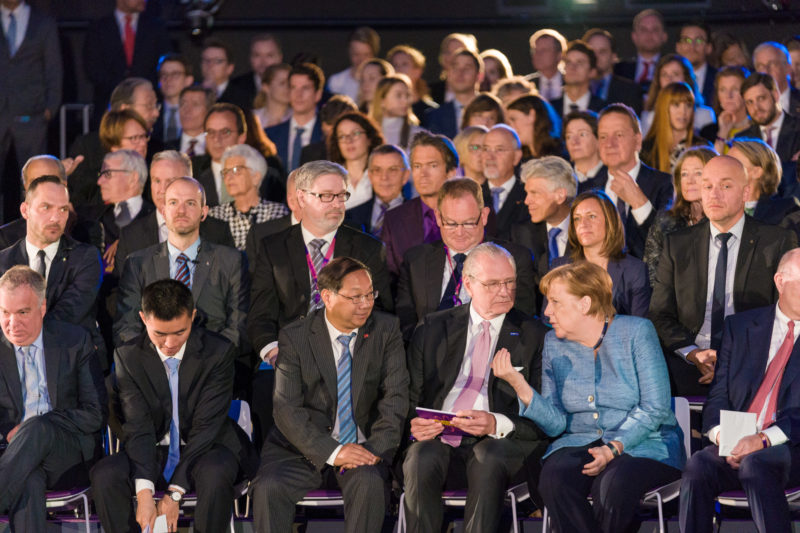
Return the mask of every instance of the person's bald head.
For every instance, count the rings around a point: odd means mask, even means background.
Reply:
[[[730,156],[720,155],[711,159],[703,169],[702,178],[701,196],[704,213],[715,227],[722,232],[727,232],[743,216],[745,204],[749,196],[750,186],[745,168],[740,161]]]
[[[51,155],[45,155],[32,156],[25,164],[22,169],[22,176],[23,186],[26,191],[32,181],[40,177],[47,175],[57,176],[66,184],[67,180],[65,168],[59,159]]]

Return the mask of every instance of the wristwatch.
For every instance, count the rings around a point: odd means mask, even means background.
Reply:
[[[176,502],[180,503],[183,497],[182,493],[178,491],[169,491],[168,494],[171,499]]]

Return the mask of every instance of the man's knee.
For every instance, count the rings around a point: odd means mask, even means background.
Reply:
[[[443,462],[443,457],[447,450],[442,447],[444,446],[439,440],[433,439],[434,440],[420,441],[412,443],[407,452],[403,465],[404,474],[409,475],[414,475],[418,473],[426,473]]]
[[[740,464],[739,475],[739,479],[745,489],[749,487],[759,488],[763,488],[765,484],[778,484],[782,488],[788,478],[788,473],[790,466],[790,462],[783,463],[772,449],[770,454],[766,450],[755,452],[748,455],[743,458]]]
[[[719,467],[717,458],[718,452],[716,447],[707,447],[690,456],[685,465],[682,475],[683,482],[707,482],[714,476]]]
[[[115,487],[122,483],[128,482],[128,470],[122,460],[122,455],[112,455],[102,459],[93,466],[90,471],[90,480],[95,494],[103,494],[104,490],[109,487]]]

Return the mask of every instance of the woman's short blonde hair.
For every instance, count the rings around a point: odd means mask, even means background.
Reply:
[[[547,297],[550,286],[556,281],[564,282],[567,292],[578,298],[589,297],[592,303],[587,314],[598,317],[613,316],[616,312],[612,302],[613,298],[612,281],[610,276],[606,270],[596,264],[586,261],[580,261],[555,268],[546,274],[540,282],[540,292]]]

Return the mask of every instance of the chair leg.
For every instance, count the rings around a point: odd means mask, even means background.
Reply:
[[[403,492],[400,497],[399,503],[398,514],[398,524],[397,533],[405,533],[406,525],[405,520],[404,507],[404,503],[405,493]]]
[[[659,493],[656,493],[656,497],[658,510],[659,526],[659,533],[666,533],[664,520],[663,513],[663,504],[661,496]]]
[[[234,515],[235,514],[231,513],[230,520],[230,533],[235,533],[234,519]]]
[[[511,502],[512,516],[513,523],[512,528],[513,533],[519,533],[519,525],[517,513],[517,504],[516,497],[514,493],[510,491],[509,494]]]
[[[542,533],[548,533],[549,531],[549,518],[548,511],[546,507],[545,506],[543,510],[542,521]]]
[[[91,533],[90,526],[90,522],[89,505],[88,496],[82,493],[81,498],[83,500],[84,516],[84,521],[86,533]]]

